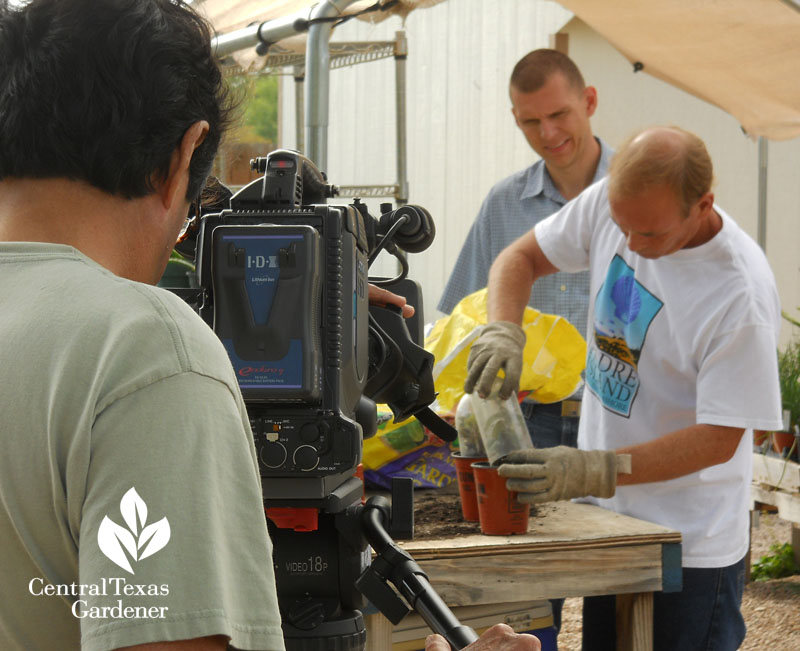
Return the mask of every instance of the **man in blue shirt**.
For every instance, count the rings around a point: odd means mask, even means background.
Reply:
[[[484,201],[467,237],[438,306],[439,311],[449,313],[464,296],[487,286],[491,264],[502,250],[541,221],[557,211],[588,186],[605,177],[613,152],[606,144],[593,136],[590,120],[597,107],[597,90],[586,84],[578,68],[570,58],[556,50],[538,49],[527,54],[516,65],[511,75],[509,93],[515,120],[530,146],[541,158],[532,165],[502,180],[493,187]],[[540,311],[564,317],[586,337],[589,290],[589,272],[557,273],[540,279],[532,288],[529,304]],[[567,445],[576,448],[582,391],[578,390],[569,400],[547,405],[525,400],[521,405],[532,440],[537,448]],[[562,600],[552,601],[556,628],[560,628]]]
[[[514,118],[530,146],[542,158],[531,166],[502,180],[490,190],[467,237],[438,306],[439,310],[449,314],[462,297],[487,286],[490,265],[503,249],[576,196],[585,188],[604,177],[613,153],[607,145],[593,136],[590,121],[597,107],[597,90],[586,85],[580,71],[569,57],[553,49],[538,49],[529,53],[516,64],[510,79],[510,96]],[[532,290],[528,304],[543,312],[563,316],[585,336],[589,298],[588,272],[573,273],[557,273],[542,279]],[[521,404],[535,447],[552,447],[558,445],[576,446],[580,404],[580,392],[562,403],[543,405],[527,400]]]

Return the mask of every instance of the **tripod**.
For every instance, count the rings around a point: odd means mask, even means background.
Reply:
[[[463,626],[431,586],[427,576],[411,556],[394,542],[392,535],[408,539],[413,536],[413,481],[407,478],[393,479],[392,502],[382,496],[372,496],[365,504],[361,503],[362,482],[353,477],[331,493],[327,508],[318,510],[317,529],[310,530],[307,518],[290,516],[296,507],[280,513],[274,508],[267,509],[274,546],[276,577],[287,651],[363,651],[367,639],[362,612],[365,597],[395,625],[412,609],[416,610],[433,631],[443,636],[454,649],[461,649],[478,638],[471,628]],[[377,556],[371,561],[368,544]]]

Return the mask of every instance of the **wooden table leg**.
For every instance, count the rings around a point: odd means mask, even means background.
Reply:
[[[381,613],[367,615],[365,618],[365,623],[367,634],[366,646],[365,651],[390,651],[392,646],[392,633],[393,627],[390,621]]]
[[[616,613],[617,651],[653,651],[653,593],[635,593],[633,594],[617,594],[616,599]]]

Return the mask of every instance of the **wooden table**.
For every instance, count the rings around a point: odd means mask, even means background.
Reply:
[[[652,649],[652,592],[681,590],[681,537],[679,532],[591,505],[559,502],[539,506],[537,516],[530,520],[528,534],[505,537],[501,536],[469,535],[452,538],[403,542],[399,544],[411,554],[428,576],[433,586],[450,607],[598,595],[617,595],[618,649],[641,651]],[[392,624],[379,613],[366,615],[367,651],[390,651]]]

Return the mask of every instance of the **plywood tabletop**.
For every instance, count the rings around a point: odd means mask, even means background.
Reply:
[[[408,551],[418,560],[491,554],[518,554],[524,552],[575,549],[598,549],[619,546],[674,543],[681,543],[680,533],[665,527],[627,516],[615,513],[593,505],[568,502],[558,502],[538,506],[536,517],[531,517],[527,533],[509,536],[463,535],[448,538],[405,541],[400,542],[401,546]]]

